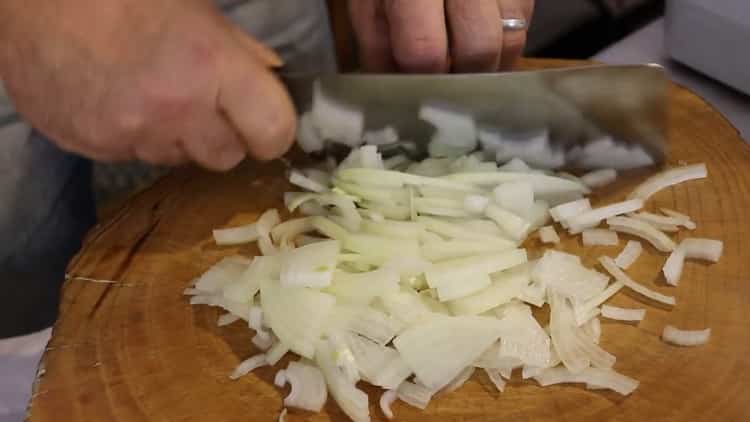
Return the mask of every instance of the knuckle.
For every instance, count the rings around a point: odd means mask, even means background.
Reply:
[[[405,43],[396,50],[396,60],[402,69],[411,72],[437,72],[445,70],[447,66],[447,47],[436,39],[428,37],[420,37]]]
[[[250,147],[250,151],[254,158],[263,161],[267,161],[277,158],[285,152],[293,142],[296,130],[296,120],[286,113],[274,113],[274,117],[263,125],[260,133],[254,138],[258,141],[252,143]]]

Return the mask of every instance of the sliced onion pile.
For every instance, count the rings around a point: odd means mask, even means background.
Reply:
[[[543,386],[561,383],[577,383],[630,395],[639,382],[612,369],[617,359],[598,344],[602,329],[598,317],[638,322],[646,315],[644,309],[624,309],[604,304],[624,287],[672,307],[676,300],[635,281],[624,272],[641,254],[641,243],[631,240],[618,258],[600,257],[603,272],[584,266],[578,256],[550,249],[531,262],[521,245],[536,229],[544,242],[555,243],[561,241],[550,219],[572,234],[583,233],[585,245],[615,245],[620,241],[615,231],[642,238],[660,250],[674,253],[663,270],[669,279],[679,278],[684,259],[719,260],[722,242],[689,238],[678,245],[660,229],[695,225],[688,217],[671,211],[661,217],[643,213],[644,200],[664,186],[705,175],[704,167],[694,166],[652,178],[626,202],[594,207],[586,197],[590,187],[613,182],[614,170],[590,174],[583,183],[573,177],[532,169],[517,158],[502,168],[476,154],[449,159],[431,158],[414,164],[404,155],[383,160],[374,146],[357,147],[336,169],[324,166],[290,172],[290,182],[305,191],[285,193],[283,200],[294,216],[281,223],[277,209],[266,212],[252,225],[214,230],[215,242],[226,246],[257,241],[263,255],[251,259],[229,256],[210,269],[185,291],[192,303],[223,307],[220,326],[243,320],[256,332],[253,343],[263,351],[242,363],[230,376],[236,379],[261,366],[274,365],[289,351],[301,357],[276,375],[276,384],[293,386],[283,406],[318,412],[330,395],[353,421],[369,421],[370,402],[357,383],[363,381],[384,389],[380,409],[391,419],[394,400],[424,409],[432,399],[461,387],[480,367],[501,392],[515,369]],[[461,119],[445,126],[460,129],[435,134],[439,149],[460,150],[467,145],[450,141],[464,136],[474,128]],[[701,345],[709,335],[667,329],[663,339],[679,345]],[[425,111],[436,127],[456,117],[436,108]],[[372,143],[393,143],[392,129],[367,134]],[[359,120],[339,128],[339,136],[351,140],[361,128]],[[551,306],[549,326],[533,317],[532,307]],[[345,119],[348,115],[326,103],[320,119]],[[596,227],[606,222],[613,231]]]

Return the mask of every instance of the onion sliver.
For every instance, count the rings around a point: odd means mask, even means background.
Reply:
[[[680,346],[696,346],[706,344],[711,336],[711,329],[709,328],[702,330],[684,330],[678,329],[670,325],[664,327],[662,334],[662,339],[669,343]]]
[[[666,188],[689,180],[700,179],[707,177],[707,169],[705,164],[697,164],[671,169],[653,176],[637,187],[628,197],[632,199],[636,198],[646,200],[651,196],[661,190]]]
[[[599,261],[606,270],[616,279],[632,290],[642,295],[659,302],[669,305],[675,305],[676,301],[674,297],[661,294],[652,290],[633,280],[618,267],[617,266],[612,258],[604,256],[599,258]]]

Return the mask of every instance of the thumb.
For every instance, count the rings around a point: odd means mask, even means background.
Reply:
[[[296,114],[290,98],[284,86],[272,72],[266,67],[267,63],[250,54],[237,43],[231,48],[221,71],[219,91],[217,99],[217,106],[233,125],[246,145],[250,156],[260,160],[270,160],[283,155],[292,145],[296,130]]]

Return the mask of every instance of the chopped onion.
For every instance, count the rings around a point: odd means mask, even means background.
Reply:
[[[567,222],[571,234],[576,234],[581,232],[586,229],[596,227],[602,221],[606,219],[638,210],[643,207],[643,201],[639,199],[634,199],[591,210],[577,215],[570,218]]]
[[[616,279],[632,290],[642,295],[659,302],[669,305],[675,305],[677,300],[672,296],[667,296],[651,290],[633,280],[619,268],[617,266],[612,258],[604,256],[599,258],[599,261],[606,270]]]
[[[675,218],[680,220],[680,225],[690,230],[694,230],[697,226],[691,219],[690,217],[684,214],[665,208],[661,208],[660,211],[667,216]]]
[[[325,143],[323,138],[314,125],[312,113],[307,112],[301,115],[298,121],[297,138],[297,142],[298,144],[304,152],[309,153],[320,151],[324,149]]]
[[[312,121],[313,125],[320,135],[322,139],[329,140],[347,145],[351,147],[355,147],[361,144],[364,127],[364,115],[362,110],[347,104],[344,104],[326,95],[319,81],[316,81],[314,87],[312,111]]]
[[[624,270],[628,269],[638,258],[642,252],[642,246],[640,242],[636,241],[630,240],[622,251],[615,259],[615,264]]]
[[[285,373],[286,371],[282,369],[282,370],[277,371],[277,372],[274,378],[274,385],[278,387],[278,388],[282,388],[286,385],[287,381],[287,379]]]
[[[553,291],[578,301],[584,301],[596,296],[606,288],[609,278],[605,275],[582,266],[578,257],[551,250],[547,250],[532,271],[532,278],[535,282],[544,287],[549,291]]]
[[[229,377],[230,379],[235,380],[241,377],[246,375],[256,369],[260,367],[268,365],[265,354],[258,354],[247,359],[239,364],[237,368],[234,371]]]
[[[422,255],[428,260],[433,262],[450,259],[468,257],[468,256],[507,251],[516,248],[516,243],[502,239],[494,240],[451,240],[447,241],[441,240],[426,242],[422,245]]]
[[[533,185],[528,181],[519,180],[501,184],[493,190],[495,202],[502,208],[512,212],[518,215],[523,215],[533,206],[534,200],[534,192]]]
[[[644,221],[662,231],[671,232],[675,232],[679,230],[679,226],[683,224],[683,220],[676,218],[663,216],[647,212],[640,212],[638,213],[634,213],[628,216],[636,219]]]
[[[338,240],[330,240],[315,243],[285,252],[281,257],[281,265],[280,282],[283,287],[325,287],[330,285],[340,249]]]
[[[376,298],[384,296],[398,292],[399,274],[393,270],[388,268],[383,267],[375,271],[362,273],[349,273],[341,271],[337,271],[333,276],[333,283],[325,290],[335,295],[338,301],[361,304],[366,305]]]
[[[231,256],[223,259],[213,266],[201,276],[195,284],[195,288],[200,291],[212,293],[219,291],[225,286],[240,279],[248,265],[248,261],[244,257]]]
[[[694,238],[685,238],[680,244],[679,248],[684,249],[685,257],[689,259],[699,259],[714,262],[718,262],[723,252],[723,242],[718,240]]]
[[[601,315],[606,318],[624,321],[641,321],[645,317],[646,311],[645,309],[627,309],[609,305],[603,305],[601,309]]]
[[[430,389],[422,385],[414,383],[408,381],[404,381],[397,390],[398,399],[412,406],[423,410],[426,409],[430,401],[436,390]]]
[[[299,362],[290,362],[283,374],[283,381],[279,387],[283,387],[288,382],[291,386],[291,391],[287,397],[283,401],[284,406],[291,407],[316,412],[320,412],[327,399],[327,390],[325,380],[321,371],[317,367]]]
[[[670,252],[674,250],[676,246],[675,242],[663,233],[647,223],[642,221],[627,217],[613,217],[606,220],[611,229],[620,232],[643,238],[653,245],[657,250],[664,252]]]
[[[498,171],[503,172],[530,172],[532,169],[521,159],[517,158],[513,158],[502,166],[498,168]],[[480,140],[481,143],[481,137]]]
[[[683,182],[707,177],[707,169],[704,163],[671,169],[653,176],[637,187],[629,196],[629,198],[646,200],[655,193],[666,188]]]
[[[356,364],[363,378],[372,384],[387,389],[395,389],[413,373],[396,350],[390,347],[384,346],[356,334],[350,333],[347,337],[347,342],[353,355]]]
[[[289,346],[283,342],[279,341],[272,346],[266,353],[266,359],[269,365],[276,365],[290,350]]]
[[[506,382],[501,375],[499,369],[487,368],[482,368],[488,376],[491,382],[492,382],[499,392],[503,392],[506,386]]]
[[[709,328],[702,330],[684,330],[678,329],[670,325],[664,327],[662,334],[662,339],[669,343],[680,346],[696,346],[706,344],[711,336],[711,329]]]
[[[617,170],[613,169],[603,169],[590,172],[581,177],[581,181],[590,188],[597,188],[605,186],[615,181],[617,177]]]
[[[556,367],[547,369],[537,376],[534,377],[541,386],[546,386],[563,383],[583,383],[601,388],[606,388],[623,395],[629,395],[638,387],[639,382],[633,379],[618,373],[611,369],[591,368],[586,368],[579,373],[575,373],[564,367]]]
[[[574,217],[592,210],[589,198],[582,199],[562,204],[550,209],[549,213],[555,222],[560,222],[565,228],[567,225],[567,221]]]
[[[290,173],[289,178],[290,183],[306,190],[318,193],[322,193],[328,190],[326,186],[306,176],[300,172],[296,170],[292,170]]]
[[[367,131],[363,134],[363,139],[366,144],[379,146],[380,145],[385,145],[392,144],[398,142],[399,138],[397,130],[392,126],[387,126],[379,130]]]
[[[613,231],[604,229],[587,229],[582,232],[582,241],[584,246],[593,246],[597,245],[608,246],[614,246],[619,243],[619,239],[617,233]]]
[[[478,214],[483,214],[490,202],[489,198],[485,196],[479,195],[467,195],[464,200],[464,206],[465,210],[471,213]]]
[[[386,390],[381,396],[379,403],[382,412],[387,419],[393,419],[394,415],[391,409],[392,404],[398,399],[398,394],[397,390]]]
[[[315,360],[324,376],[329,390],[334,399],[345,414],[355,422],[362,422],[370,420],[367,394],[360,390],[352,383],[345,376],[336,365],[332,350],[327,342],[323,340],[319,340],[314,354]]]
[[[521,296],[524,288],[528,285],[531,279],[530,271],[530,267],[525,265],[519,265],[511,269],[493,274],[491,278],[492,284],[487,288],[472,295],[448,302],[448,306],[453,315],[477,315],[483,313],[503,304],[507,303],[514,298]]]
[[[282,411],[279,416],[278,422],[285,422],[285,418],[288,412],[289,411],[285,408],[283,408]]]
[[[553,243],[555,244],[560,242],[560,239],[553,226],[546,226],[539,229],[539,234],[540,238],[543,243]]]
[[[260,350],[267,351],[273,346],[274,342],[274,336],[270,332],[258,329],[256,334],[251,340],[252,344],[259,348]]]
[[[432,217],[419,216],[416,221],[423,223],[428,231],[432,232],[444,237],[454,239],[484,241],[491,241],[504,240],[498,236],[491,234],[482,233],[472,230],[468,227],[445,220]]]
[[[394,345],[408,365],[427,387],[438,390],[445,386],[465,368],[473,363],[500,335],[497,320],[493,318],[472,316],[461,316],[457,317],[437,316],[424,323],[411,327],[396,337]]]
[[[530,223],[512,213],[494,205],[489,205],[485,211],[485,215],[497,223],[498,225],[510,238],[519,242],[526,238],[531,227]]]
[[[458,148],[459,153],[456,155],[462,155],[475,149],[477,144],[477,129],[473,118],[470,114],[462,112],[451,107],[441,104],[424,104],[420,107],[419,114],[419,118],[434,125],[437,129],[435,134],[432,139],[431,143],[443,144],[450,147]]]
[[[604,290],[596,296],[589,299],[585,302],[575,308],[575,315],[578,326],[585,324],[590,319],[595,317],[594,312],[599,310],[597,308],[618,292],[624,287],[624,283],[620,281],[611,284]]]
[[[502,184],[521,180],[531,182],[536,196],[550,195],[564,193],[588,193],[589,191],[585,185],[569,180],[543,174],[531,173],[507,172],[475,172],[473,173],[458,173],[446,176],[439,180],[449,180],[455,183],[461,183],[479,186],[496,186]]]
[[[669,285],[677,286],[679,283],[684,265],[685,255],[685,250],[681,247],[677,247],[670,255],[664,265],[662,270],[666,281]]]

